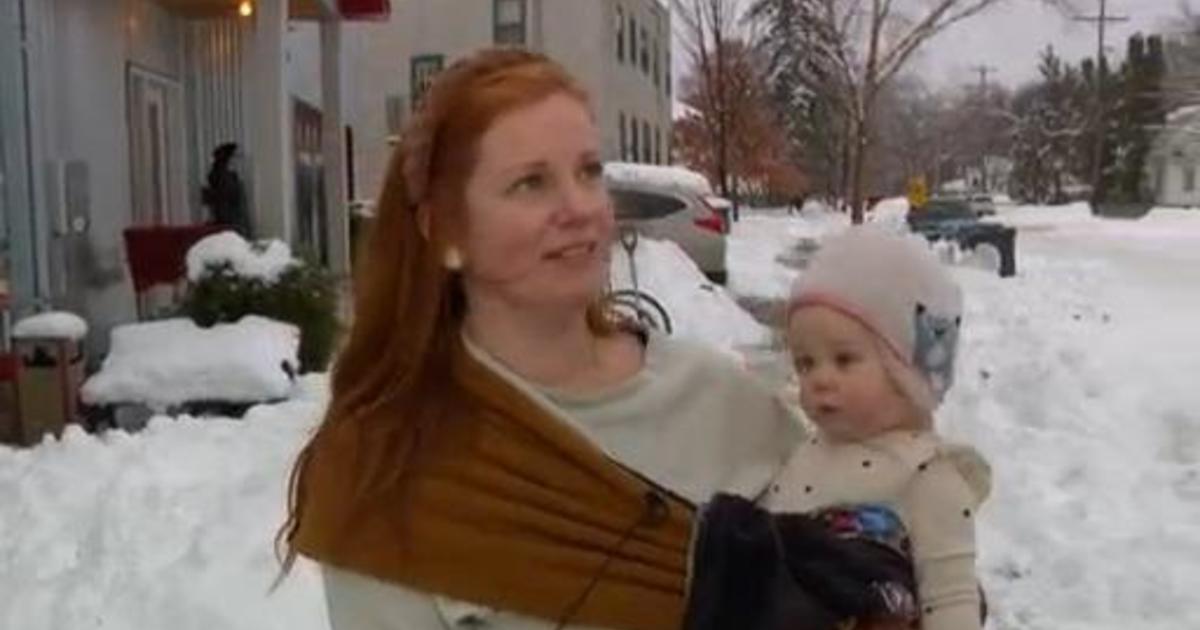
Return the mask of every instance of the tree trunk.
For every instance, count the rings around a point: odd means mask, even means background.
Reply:
[[[865,115],[863,120],[859,120],[855,125],[855,131],[852,143],[853,159],[851,206],[851,215],[852,223],[856,225],[863,223],[864,219],[865,176],[869,129]]]

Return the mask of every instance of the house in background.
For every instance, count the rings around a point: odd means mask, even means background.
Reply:
[[[1157,204],[1168,206],[1200,207],[1200,30],[1169,35],[1166,40],[1166,54],[1167,70],[1163,87],[1164,97],[1170,110],[1163,127],[1156,135],[1146,162],[1147,182]]]
[[[562,64],[590,90],[602,134],[604,158],[659,164],[669,163],[671,112],[671,15],[658,0],[407,0],[394,4],[390,21],[348,26],[347,39],[356,41],[346,55],[353,60],[347,67],[351,82],[359,88],[349,96],[348,117],[354,130],[355,196],[373,199],[379,192],[395,138],[433,77],[454,60],[480,48],[493,45],[519,45],[545,54]]]
[[[1169,113],[1164,127],[1156,136],[1147,160],[1149,181],[1156,204],[1167,206],[1200,207],[1200,105],[1181,107]]]
[[[10,285],[17,316],[44,307],[65,308],[83,314],[95,332],[89,345],[102,351],[110,326],[135,319],[135,302],[123,245],[123,231],[130,226],[190,224],[205,221],[207,210],[200,205],[200,192],[214,146],[231,141],[241,145],[251,218],[258,237],[279,238],[318,256],[337,272],[348,268],[343,99],[343,20],[386,15],[388,0],[0,0],[0,264]]]

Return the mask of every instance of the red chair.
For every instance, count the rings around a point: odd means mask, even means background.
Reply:
[[[127,256],[135,292],[137,314],[139,321],[143,316],[142,294],[157,285],[169,285],[177,288],[179,281],[186,276],[186,253],[195,243],[210,235],[228,230],[225,226],[210,224],[193,225],[166,225],[129,227],[123,233]]]

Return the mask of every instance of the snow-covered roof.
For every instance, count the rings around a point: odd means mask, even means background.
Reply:
[[[682,190],[701,195],[710,195],[713,191],[711,185],[705,176],[695,171],[679,166],[666,166],[621,162],[610,162],[605,164],[605,175],[609,182],[640,184]]]
[[[61,339],[78,341],[87,336],[88,326],[84,319],[73,313],[62,311],[53,311],[38,314],[22,319],[16,323],[12,331],[13,338],[20,339]]]
[[[194,282],[200,279],[210,267],[229,264],[236,275],[244,277],[258,278],[269,284],[275,282],[282,273],[299,262],[293,257],[289,246],[282,241],[272,240],[252,244],[234,232],[228,231],[207,237],[196,243],[188,252],[186,259],[188,279]]]

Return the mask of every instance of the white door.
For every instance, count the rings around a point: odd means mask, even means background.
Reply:
[[[189,213],[184,205],[185,194],[183,189],[182,164],[184,146],[180,116],[180,91],[177,83],[170,79],[130,66],[128,87],[130,134],[130,158],[133,223],[137,225],[168,224],[185,220]]]

